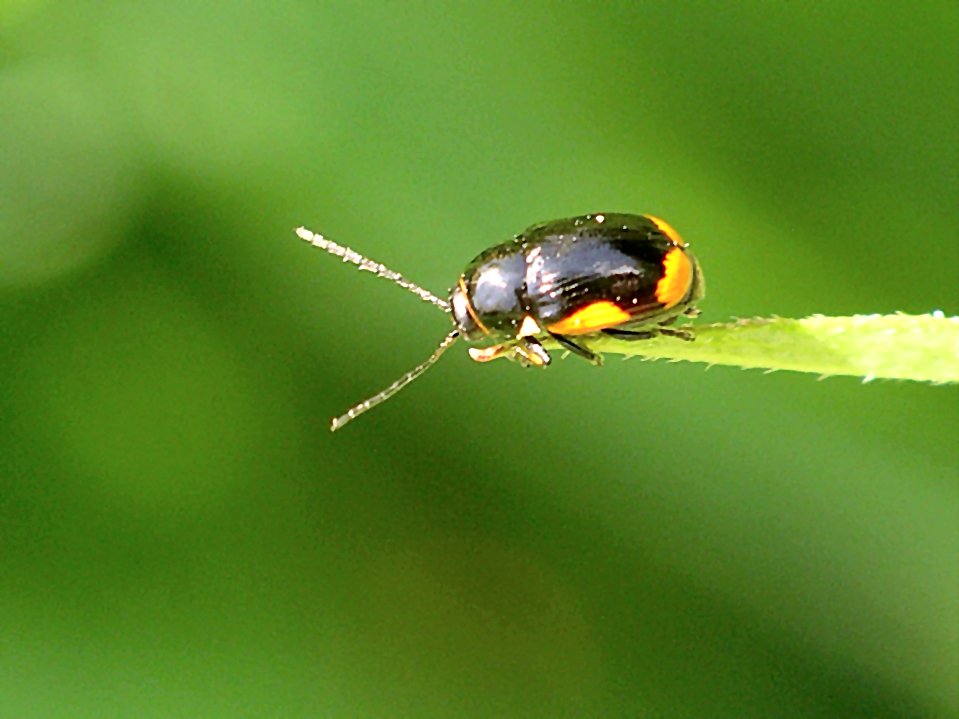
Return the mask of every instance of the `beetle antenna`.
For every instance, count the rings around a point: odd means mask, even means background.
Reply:
[[[344,261],[357,265],[361,270],[371,272],[380,277],[390,280],[413,293],[424,301],[429,302],[439,307],[448,313],[450,310],[449,303],[382,264],[374,261],[354,251],[348,247],[339,245],[319,234],[314,233],[304,227],[298,227],[295,232],[300,238],[329,253],[339,257]]]
[[[331,431],[336,431],[357,417],[388,399],[422,374],[439,359],[446,350],[459,337],[459,331],[454,329],[444,339],[433,353],[427,359],[383,390],[369,398],[359,403],[350,409],[344,414],[333,419],[330,426]]]

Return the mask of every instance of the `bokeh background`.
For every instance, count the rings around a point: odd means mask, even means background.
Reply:
[[[582,2],[4,2],[0,10],[0,717],[957,717],[959,705],[959,393],[944,387],[612,360],[601,371],[571,357],[542,372],[471,364],[462,345],[400,396],[333,436],[328,418],[390,382],[429,353],[448,329],[448,319],[394,286],[353,270],[294,238],[301,223],[383,261],[441,294],[473,255],[537,221],[594,211],[652,212],[668,219],[693,244],[709,279],[703,321],[772,314],[959,311],[959,7],[956,3]]]

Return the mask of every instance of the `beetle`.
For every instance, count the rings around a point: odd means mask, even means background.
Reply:
[[[381,264],[302,227],[295,231],[300,238],[365,270],[392,281],[450,314],[454,326],[430,357],[382,391],[361,402],[331,422],[333,432],[393,395],[427,370],[459,338],[479,346],[468,349],[471,358],[481,363],[504,357],[527,367],[546,367],[552,360],[543,342],[549,340],[598,366],[603,358],[589,347],[589,340],[601,334],[637,341],[664,334],[688,341],[695,339],[690,330],[670,327],[680,316],[697,317],[696,303],[703,297],[705,287],[701,267],[687,245],[670,225],[655,216],[620,213],[597,213],[535,224],[511,240],[483,251],[466,266],[445,301]]]

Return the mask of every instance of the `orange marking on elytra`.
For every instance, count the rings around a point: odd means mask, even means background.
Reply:
[[[689,258],[679,247],[674,247],[666,255],[663,260],[663,275],[657,283],[655,293],[656,299],[666,308],[673,307],[684,299],[689,290],[692,279],[693,267]]]
[[[594,302],[585,306],[563,319],[548,326],[547,329],[555,334],[568,335],[588,334],[606,328],[622,324],[630,319],[630,314],[612,302],[606,300]]]
[[[648,219],[652,221],[665,236],[674,243],[684,248],[687,244],[675,229],[665,221],[653,215],[645,215]]]

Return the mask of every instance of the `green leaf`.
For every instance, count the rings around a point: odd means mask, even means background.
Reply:
[[[859,315],[844,317],[812,316],[804,319],[756,318],[727,323],[688,327],[695,331],[695,342],[665,336],[639,341],[628,341],[602,336],[588,343],[594,351],[655,359],[682,360],[769,370],[788,370],[828,375],[848,375],[862,377],[865,382],[876,378],[899,379],[945,383],[959,381],[959,317],[948,317],[937,312],[924,315]]]

